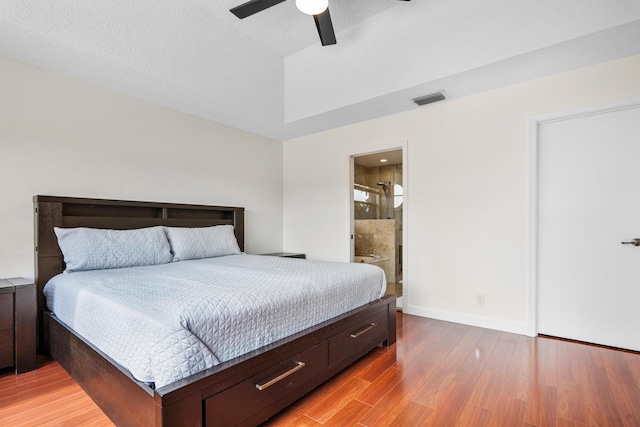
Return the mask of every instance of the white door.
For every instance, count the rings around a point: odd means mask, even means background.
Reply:
[[[540,124],[538,136],[538,292],[537,315],[539,333],[640,351],[640,246],[621,244],[640,237],[640,106],[632,108],[603,112]]]

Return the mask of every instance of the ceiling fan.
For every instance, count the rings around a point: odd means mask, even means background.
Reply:
[[[328,7],[328,0],[295,0],[296,7],[302,12],[309,15],[313,15],[320,39],[323,46],[336,44],[336,39]],[[229,10],[238,18],[243,19],[256,13],[269,8],[285,1],[286,0],[251,0],[247,2],[235,7]],[[411,0],[401,0],[405,2]]]

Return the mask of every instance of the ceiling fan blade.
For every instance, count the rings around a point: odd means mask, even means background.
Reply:
[[[336,44],[336,39],[328,7],[325,11],[318,15],[314,15],[314,19],[318,32],[322,45],[325,46],[329,45]]]
[[[247,2],[233,8],[229,10],[239,18],[242,19],[261,11],[269,8],[280,3],[284,2],[286,0],[252,0]]]

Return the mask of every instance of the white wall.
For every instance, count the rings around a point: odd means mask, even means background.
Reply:
[[[282,147],[281,143],[147,102],[5,58],[0,59],[0,277],[33,276],[33,228],[32,197],[36,194],[240,206],[246,207],[246,251],[255,253],[279,251],[282,247]]]
[[[409,262],[404,266],[405,312],[521,333],[527,333],[527,313],[529,174],[529,117],[541,113],[611,100],[640,94],[640,55],[419,108],[412,111],[284,142],[284,249],[305,252],[312,259],[349,261],[349,155],[398,145],[397,141],[407,141],[407,192],[408,237],[405,246]],[[475,305],[475,294],[486,294],[486,306],[480,307]]]

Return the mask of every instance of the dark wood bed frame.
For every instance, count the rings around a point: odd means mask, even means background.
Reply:
[[[258,425],[345,368],[380,344],[391,345],[396,341],[396,309],[394,296],[388,296],[274,343],[156,390],[134,379],[130,373],[69,328],[47,310],[42,289],[49,279],[64,270],[64,262],[52,227],[85,227],[119,229],[130,229],[160,225],[189,227],[233,224],[240,248],[244,251],[244,208],[45,196],[35,196],[35,272],[39,310],[38,333],[40,349],[49,352],[80,385],[117,426],[197,426]]]

